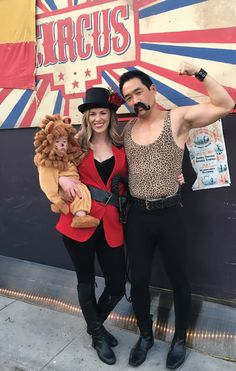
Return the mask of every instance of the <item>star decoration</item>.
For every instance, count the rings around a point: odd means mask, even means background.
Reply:
[[[87,67],[87,70],[85,72],[85,77],[91,77],[91,69],[90,71]]]
[[[59,75],[58,74],[59,80],[59,81],[62,80],[64,80],[64,75],[61,71]]]
[[[74,81],[72,84],[73,85],[73,89],[80,87],[79,86],[79,82],[75,80]]]

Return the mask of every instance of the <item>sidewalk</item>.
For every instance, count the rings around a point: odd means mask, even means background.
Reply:
[[[91,340],[85,329],[85,323],[82,317],[27,303],[22,301],[0,296],[0,371],[69,371],[122,370],[135,370],[128,365],[128,358],[130,350],[137,339],[137,334],[108,324],[107,326],[113,334],[117,337],[119,344],[114,350],[117,357],[117,364],[110,366],[106,365],[99,360],[94,349],[91,346]],[[189,371],[236,371],[236,363],[226,361],[193,351],[194,350],[188,350],[186,361],[178,370]],[[138,368],[139,371],[166,370],[165,365],[166,355],[170,344],[156,340],[154,346],[149,352],[146,362]]]

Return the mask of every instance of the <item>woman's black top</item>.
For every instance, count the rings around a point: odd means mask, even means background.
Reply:
[[[106,185],[107,182],[114,167],[115,161],[114,155],[108,159],[101,162],[95,159],[95,165],[98,172],[105,185]]]

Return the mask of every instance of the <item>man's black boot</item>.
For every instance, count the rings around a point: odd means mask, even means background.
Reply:
[[[81,308],[92,338],[92,345],[97,352],[98,356],[100,360],[107,364],[111,365],[115,363],[116,359],[115,355],[110,346],[106,338],[104,330],[101,321],[97,312],[96,301],[94,291],[94,283],[79,283],[78,287],[78,291],[79,301]]]
[[[147,325],[138,326],[140,327],[140,336],[137,342],[133,348],[131,350],[129,360],[129,365],[134,366],[132,367],[137,367],[142,364],[145,360],[149,349],[153,346],[154,342],[153,334],[152,329],[152,322],[151,319]]]
[[[181,338],[176,335],[175,335],[173,339],[167,356],[166,365],[167,368],[172,370],[176,369],[184,362],[186,354],[186,338],[185,336]]]

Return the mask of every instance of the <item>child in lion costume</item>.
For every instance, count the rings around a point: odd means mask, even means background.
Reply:
[[[38,169],[40,187],[47,197],[52,202],[51,209],[54,212],[61,212],[65,214],[69,213],[69,207],[63,199],[63,192],[59,184],[59,177],[64,176],[72,177],[74,179],[80,179],[76,166],[79,164],[82,153],[80,148],[76,142],[74,137],[77,132],[71,125],[71,119],[68,117],[62,117],[59,115],[47,115],[40,125],[41,130],[36,133],[34,140],[35,151],[34,162]],[[70,206],[70,210],[74,216],[72,222],[71,226],[75,228],[83,228],[96,227],[100,221],[89,214],[91,207],[91,196],[89,190],[83,183],[79,182],[78,187],[83,198],[76,196]]]

